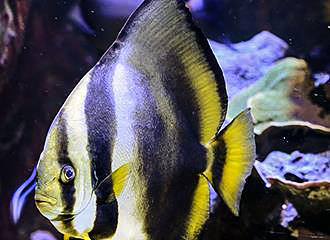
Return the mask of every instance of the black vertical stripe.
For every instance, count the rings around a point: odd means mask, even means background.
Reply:
[[[167,91],[171,93],[172,100],[176,105],[174,106],[181,109],[176,109],[176,112],[182,111],[192,133],[195,134],[196,140],[200,141],[201,137],[201,130],[200,126],[202,117],[201,116],[201,111],[199,103],[197,97],[196,90],[191,87],[191,80],[188,75],[184,66],[178,56],[173,55],[170,63],[165,63],[168,65],[169,69],[173,69],[173,76],[167,77],[165,71],[163,82]]]
[[[144,230],[150,239],[179,239],[185,232],[185,223],[192,207],[193,197],[198,181],[197,174],[192,173],[196,166],[187,165],[185,160],[192,159],[199,155],[195,137],[189,133],[186,125],[179,124],[182,128],[171,129],[170,122],[165,121],[167,118],[160,113],[154,96],[150,96],[150,87],[148,82],[143,82],[144,87],[148,89],[149,94],[145,94],[145,102],[140,103],[135,118],[135,132],[137,140],[139,174],[146,188],[146,192],[143,199],[139,200],[143,202],[144,222]],[[181,123],[183,117],[173,116]],[[191,164],[196,163],[193,160]],[[173,113],[178,115],[178,112]],[[165,228],[159,226],[166,226]]]
[[[108,238],[114,234],[117,228],[118,220],[118,205],[117,200],[114,200],[110,202],[97,201],[96,210],[96,217],[92,231],[89,232],[88,235],[92,240],[95,239],[99,239]]]
[[[217,140],[217,144],[216,148],[213,149],[214,157],[212,169],[212,181],[215,185],[215,189],[219,194],[219,191],[218,187],[222,179],[223,171],[224,167],[226,163],[226,159],[227,149],[226,144],[223,138],[221,137],[220,136]]]
[[[148,142],[139,140],[139,158],[143,160],[143,175],[146,180],[147,190],[146,199],[147,205],[144,228],[150,239],[178,239],[185,234],[187,220],[192,208],[193,199],[196,188],[198,184],[198,176],[189,171],[184,172],[179,162],[190,151],[190,155],[193,159],[193,152],[187,148],[187,152],[178,152],[178,156],[171,156],[168,151],[171,150],[164,147],[173,144],[179,149],[184,142],[181,135],[179,138],[182,143],[172,143],[163,135],[167,133],[159,125],[155,134],[158,137],[152,142]],[[175,161],[175,166],[171,169],[170,164],[166,165],[168,161]],[[145,131],[144,133],[146,136],[151,137]],[[171,157],[177,157],[172,160]],[[165,228],[158,226],[166,226]]]
[[[111,159],[116,131],[115,120],[114,103],[111,80],[112,82],[112,68],[110,63],[114,59],[110,59],[106,56],[101,59],[101,63],[95,66],[91,74],[91,79],[89,83],[85,103],[85,112],[87,124],[88,144],[88,149],[91,162],[92,185],[94,190],[102,180],[111,173]]]
[[[62,219],[66,229],[73,229],[72,221],[71,220],[75,202],[76,200],[75,195],[76,191],[75,186],[73,181],[67,183],[63,183],[60,178],[59,180],[60,184],[59,185],[61,189],[61,197],[63,204],[63,210],[62,210],[64,214],[62,214],[57,218],[60,220]],[[65,117],[62,109],[59,114],[58,127],[58,137],[57,135],[58,142],[58,146],[59,146],[57,150],[58,162],[62,169],[65,165],[69,165],[76,169],[69,157],[68,148],[68,136],[66,122]]]
[[[58,153],[58,162],[62,168],[64,165],[69,165],[75,168],[73,165],[68,153],[68,137],[67,132],[66,121],[62,112],[61,112],[59,116],[58,129],[58,140],[59,144]],[[76,190],[74,185],[74,181],[72,181],[68,183],[62,183],[59,178],[59,180],[61,183],[60,185],[62,189],[61,193],[62,195],[62,200],[64,204],[64,212],[68,213],[72,213],[75,201],[75,197],[74,195]]]
[[[175,77],[166,76],[165,72],[162,81],[167,92],[171,102],[174,103],[172,106],[176,115],[175,117],[180,123],[180,129],[176,129],[180,140],[177,142],[182,146],[177,146],[182,149],[184,156],[181,161],[185,164],[186,170],[190,167],[190,171],[197,174],[201,173],[205,170],[207,162],[205,149],[200,145],[201,133],[201,119],[202,121],[201,110],[198,101],[196,91],[195,89],[191,88],[190,83],[191,80],[187,77],[187,73],[181,61],[175,55],[170,63],[166,63],[175,73]],[[172,79],[165,79],[170,77]]]
[[[95,66],[91,74],[90,81],[88,85],[85,103],[85,112],[87,125],[88,145],[88,150],[90,159],[92,180],[92,185],[97,198],[96,203],[96,217],[94,221],[94,225],[92,231],[87,234],[92,239],[106,238],[111,236],[116,232],[118,221],[118,205],[117,200],[106,201],[108,197],[112,192],[113,186],[112,177],[107,180],[107,186],[103,185],[104,189],[97,189],[98,185],[112,172],[111,167],[111,158],[113,150],[116,132],[116,124],[114,104],[114,98],[112,86],[113,69],[111,63],[115,63],[110,53],[101,59],[100,64]]]

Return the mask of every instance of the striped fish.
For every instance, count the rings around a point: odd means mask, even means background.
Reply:
[[[113,44],[100,60],[83,78],[70,95],[52,123],[37,168],[37,182],[35,194],[36,207],[67,239],[71,237],[86,239],[154,239],[182,239],[191,240],[197,238],[209,216],[210,206],[210,188],[214,189],[222,198],[234,214],[238,214],[241,194],[246,178],[250,173],[255,157],[255,146],[251,117],[248,110],[241,113],[226,127],[220,131],[227,109],[227,98],[223,74],[202,32],[193,24],[192,17],[182,0],[145,0],[131,16]]]

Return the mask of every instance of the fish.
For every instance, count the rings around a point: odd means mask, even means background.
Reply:
[[[234,215],[238,215],[240,199],[246,179],[250,174],[255,158],[255,144],[251,114],[249,109],[244,110],[226,126],[224,126],[228,102],[224,76],[203,32],[197,27],[183,0],[145,0],[129,18],[115,41],[96,64],[80,81],[66,100],[50,126],[37,166],[35,197],[36,206],[42,215],[48,219],[58,231],[64,234],[64,239],[74,238],[95,240],[102,239],[181,239],[190,240],[197,239],[210,216],[210,193],[213,189],[224,201]]]

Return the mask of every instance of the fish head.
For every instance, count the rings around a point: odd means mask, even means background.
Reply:
[[[50,220],[53,225],[62,233],[78,237],[82,236],[73,227],[75,219],[79,218],[85,210],[89,208],[90,203],[93,198],[94,193],[92,185],[92,179],[91,166],[86,142],[82,134],[84,126],[78,122],[72,123],[67,117],[64,111],[58,114],[50,128],[47,136],[46,141],[37,166],[37,174],[35,194],[35,202],[38,209],[43,216]],[[88,224],[94,220],[95,210],[88,215],[84,214],[86,224],[80,228],[81,232],[85,232],[89,230]]]
[[[61,182],[59,181],[61,173],[61,170],[59,166],[56,166],[55,159],[55,155],[52,150],[48,152],[42,152],[37,167],[37,184],[35,190],[35,203],[37,207],[41,214],[50,220],[58,216],[63,211],[64,205],[61,199]]]

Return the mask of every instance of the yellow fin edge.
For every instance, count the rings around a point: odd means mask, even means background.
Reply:
[[[122,192],[124,188],[126,182],[129,176],[130,168],[130,163],[127,163],[125,164],[119,168],[114,172],[112,174],[113,186],[113,190],[116,197],[118,197]]]
[[[200,175],[195,193],[194,194],[193,203],[190,215],[189,215],[185,239],[196,239],[203,227],[209,216],[210,198],[210,194],[209,183],[206,177],[202,175]]]

